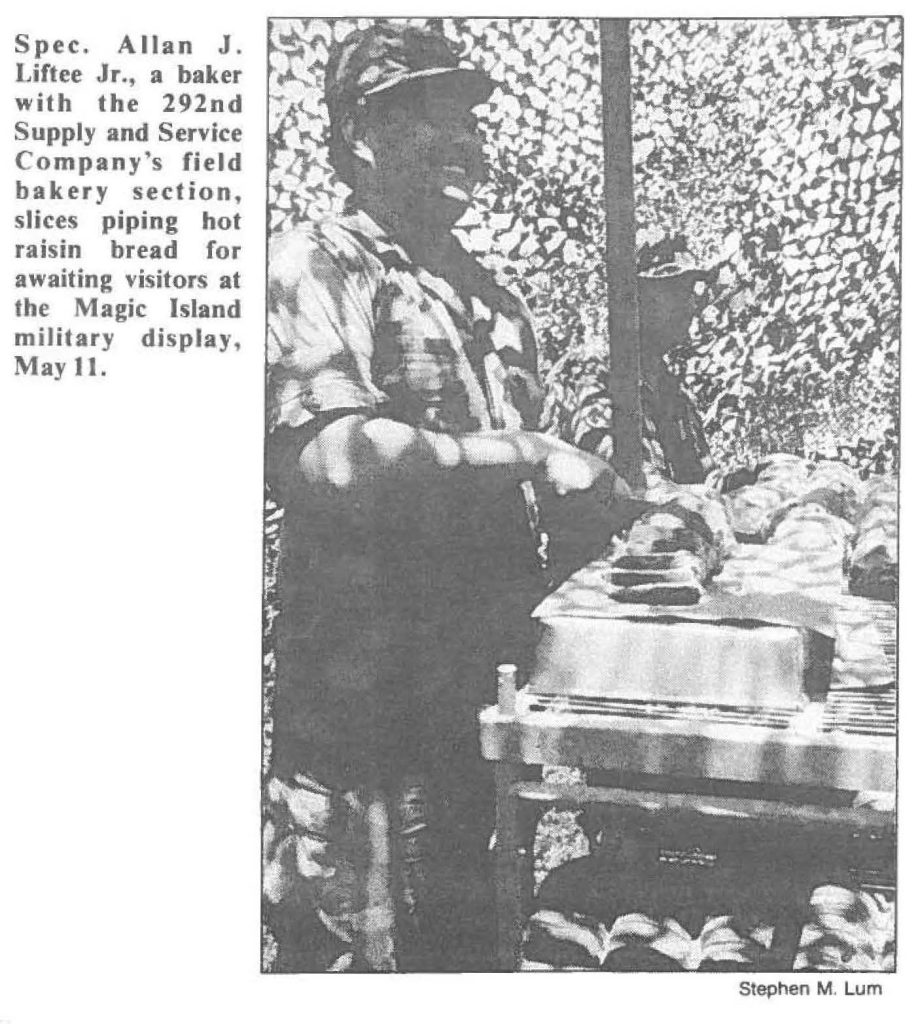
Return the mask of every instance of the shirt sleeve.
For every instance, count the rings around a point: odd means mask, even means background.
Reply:
[[[373,310],[374,283],[368,263],[353,240],[342,231],[338,237],[309,228],[299,228],[275,241],[269,256],[267,365],[267,416],[269,430],[279,426],[301,427],[320,415],[340,409],[365,409],[372,413],[385,399],[385,394],[374,386],[372,378],[374,335]]]

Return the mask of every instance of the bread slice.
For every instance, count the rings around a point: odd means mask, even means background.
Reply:
[[[683,606],[697,604],[705,592],[703,587],[696,581],[681,583],[653,583],[624,587],[610,587],[610,596],[618,602],[636,604],[671,606]]]

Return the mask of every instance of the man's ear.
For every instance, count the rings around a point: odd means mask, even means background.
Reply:
[[[371,168],[376,168],[375,155],[367,138],[365,122],[356,113],[348,113],[343,118],[341,128],[343,140],[354,157]]]

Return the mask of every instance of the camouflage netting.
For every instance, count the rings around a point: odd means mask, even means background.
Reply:
[[[712,446],[723,462],[776,450],[841,455],[864,472],[891,468],[897,462],[901,91],[901,22],[896,19],[632,21],[634,157],[639,247],[662,258],[681,248],[699,263],[720,267],[701,300],[687,348],[674,354],[676,364],[704,414]],[[489,20],[441,19],[438,24],[464,55],[500,83],[484,112],[491,178],[458,231],[466,247],[508,275],[530,305],[540,326],[543,370],[551,386],[550,424],[561,433],[607,357],[598,28],[596,22],[566,19]],[[329,43],[367,20],[275,20],[271,32],[269,209],[272,231],[340,208],[347,194],[328,164],[324,141],[327,123],[321,88]]]

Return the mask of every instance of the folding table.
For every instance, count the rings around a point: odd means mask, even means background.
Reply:
[[[518,690],[508,672],[499,681],[499,702],[480,713],[480,735],[483,757],[495,763],[497,795],[497,877],[500,965],[506,971],[519,966],[523,929],[534,904],[533,837],[539,817],[547,807],[601,807],[632,820],[635,814],[666,826],[710,822],[723,826],[802,827],[814,849],[842,851],[851,864],[852,882],[893,878],[895,856],[896,684],[879,689],[830,690],[826,701],[799,710],[752,709],[539,695]],[[804,904],[778,928],[771,944],[777,958],[773,969],[790,968],[803,924]],[[895,605],[870,601],[869,606],[895,677]],[[540,780],[542,766],[568,766],[599,774],[595,785],[553,785]]]

